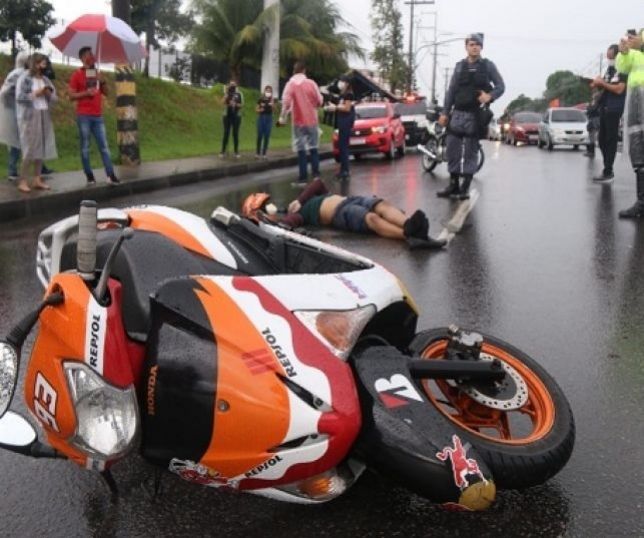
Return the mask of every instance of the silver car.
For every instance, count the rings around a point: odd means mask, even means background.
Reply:
[[[587,124],[588,120],[585,112],[575,108],[549,108],[545,113],[539,125],[538,140],[538,145],[540,148],[547,147],[550,151],[557,145],[572,145],[573,149],[577,149],[581,145],[589,145],[589,137],[587,129]]]

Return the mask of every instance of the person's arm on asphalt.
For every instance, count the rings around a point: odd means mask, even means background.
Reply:
[[[318,178],[311,183],[305,188],[297,199],[301,206],[302,205],[315,196],[326,194],[328,193],[328,189],[324,183],[320,178]],[[289,209],[291,207],[289,204]]]

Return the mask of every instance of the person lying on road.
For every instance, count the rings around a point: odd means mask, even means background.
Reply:
[[[276,207],[269,202],[271,196],[266,193],[255,193],[248,196],[242,206],[242,215],[257,221],[260,215],[266,215],[269,220],[295,229],[304,225],[325,226],[340,230],[361,233],[372,233],[382,237],[401,240],[405,240],[410,249],[438,249],[445,245],[447,241],[434,239],[428,236],[429,222],[426,216],[421,210],[417,210],[411,217],[407,217],[402,211],[381,198],[373,196],[345,196],[329,193],[328,189],[321,179],[315,179],[300,195],[297,199],[291,202],[285,215],[278,215]]]

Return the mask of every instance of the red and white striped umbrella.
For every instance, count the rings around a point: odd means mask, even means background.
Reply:
[[[100,14],[87,14],[76,19],[63,29],[48,36],[51,42],[65,55],[77,58],[79,50],[83,47],[91,47],[99,63],[134,63],[145,57],[146,52],[138,37],[129,25],[122,20],[118,18]]]

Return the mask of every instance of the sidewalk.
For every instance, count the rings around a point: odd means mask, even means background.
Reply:
[[[118,185],[108,185],[105,181],[105,173],[103,169],[94,169],[97,184],[88,188],[83,171],[55,173],[46,180],[51,190],[22,193],[8,180],[0,180],[0,223],[32,216],[64,211],[75,211],[83,199],[92,199],[98,201],[203,181],[208,181],[280,168],[293,167],[297,165],[297,157],[291,150],[276,150],[271,152],[267,160],[256,160],[253,154],[242,154],[240,160],[230,157],[223,159],[213,156],[208,156],[151,162],[144,162],[138,168],[116,167],[116,174],[122,183]],[[331,146],[327,144],[320,147],[320,160],[332,158]],[[294,181],[297,174],[294,169]]]

